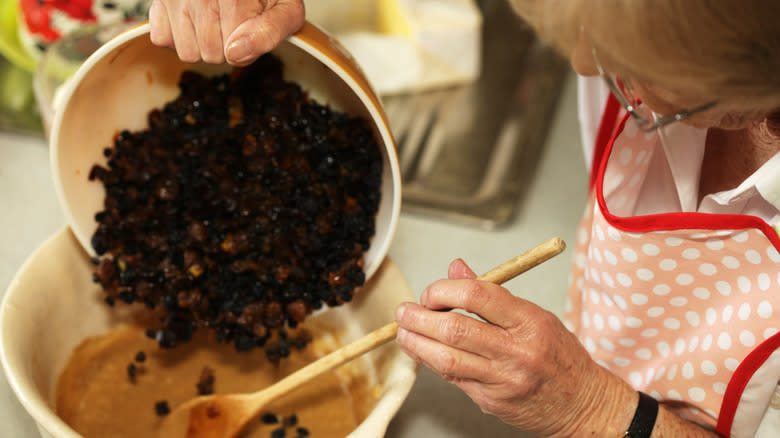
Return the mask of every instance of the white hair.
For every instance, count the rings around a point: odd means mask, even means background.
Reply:
[[[589,39],[617,65],[622,66],[634,76],[671,90],[683,90],[701,95],[707,93],[718,99],[743,102],[752,106],[771,109],[780,107],[780,1],[774,0],[510,0],[518,13],[533,27],[543,39],[567,56],[572,52],[583,28]]]

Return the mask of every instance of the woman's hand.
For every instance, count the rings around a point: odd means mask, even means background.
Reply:
[[[158,46],[175,48],[180,59],[186,62],[196,62],[200,60],[210,63],[221,63],[226,61],[234,65],[243,66],[251,63],[261,55],[273,49],[284,39],[298,30],[304,24],[304,9],[303,0],[154,0],[149,11],[152,42]]]
[[[631,420],[637,399],[636,392],[626,383],[596,364],[573,335],[562,324],[557,317],[532,303],[514,296],[506,289],[494,284],[473,280],[476,276],[464,262],[456,260],[449,267],[449,279],[435,282],[422,293],[420,304],[406,303],[397,308],[396,318],[400,326],[397,341],[404,352],[442,377],[462,389],[486,413],[494,415],[508,423],[543,436],[583,436],[595,430],[600,436],[617,435],[625,431]],[[463,314],[440,311],[451,308],[462,309],[480,316],[484,322]]]

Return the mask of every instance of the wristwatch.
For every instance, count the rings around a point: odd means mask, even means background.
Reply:
[[[639,390],[639,402],[633,418],[628,429],[624,434],[617,438],[650,438],[653,429],[657,418],[659,406],[657,400]]]

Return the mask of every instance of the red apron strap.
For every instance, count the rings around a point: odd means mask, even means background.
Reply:
[[[727,386],[721,407],[716,428],[717,433],[724,437],[731,437],[730,433],[733,427],[737,409],[742,398],[745,389],[753,376],[761,366],[763,366],[772,354],[780,348],[780,333],[777,333],[762,343],[745,358],[739,365],[732,376]]]
[[[590,174],[589,189],[593,189],[603,156],[608,143],[612,137],[615,129],[619,122],[619,116],[621,105],[614,96],[610,93],[606,103],[597,134],[596,138],[594,151]]]

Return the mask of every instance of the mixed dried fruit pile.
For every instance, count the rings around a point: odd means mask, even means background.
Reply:
[[[312,101],[299,85],[283,80],[280,60],[268,54],[249,67],[213,78],[186,71],[180,81],[181,96],[148,115],[149,129],[136,132],[123,131],[116,136],[113,147],[104,150],[108,166],[94,165],[89,178],[102,182],[106,192],[104,210],[95,215],[99,224],[91,243],[99,257],[94,279],[103,286],[108,304],[141,302],[160,313],[160,324],[147,332],[166,348],[188,340],[198,327],[212,328],[221,342],[233,342],[240,351],[262,346],[273,362],[309,341],[306,336],[289,336],[286,327],[296,327],[312,310],[351,301],[355,288],[364,283],[363,257],[373,235],[380,196],[382,153],[367,122]]]

